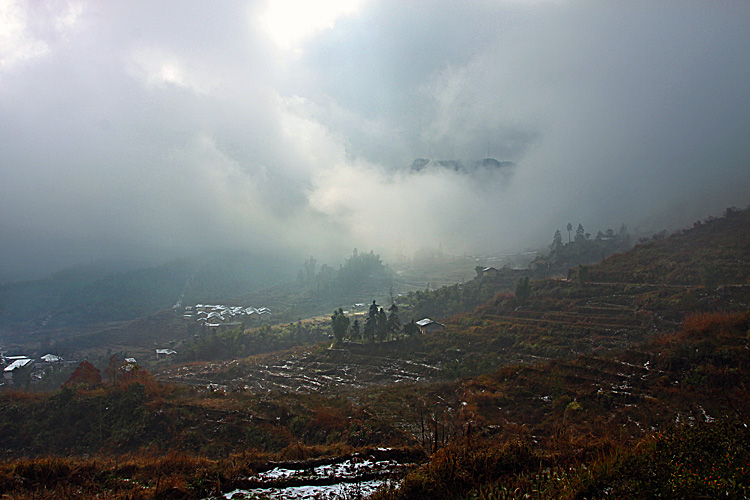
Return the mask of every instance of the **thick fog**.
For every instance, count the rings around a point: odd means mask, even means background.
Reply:
[[[747,206],[750,202],[750,9],[748,2],[632,1],[628,2],[388,0],[350,2],[58,1],[0,0],[0,277],[35,276],[64,266],[100,259],[151,259],[210,249],[233,249],[334,258],[359,247],[388,256],[438,244],[451,253],[511,251],[548,244],[556,228],[579,222],[594,231],[626,224],[647,229],[679,227],[731,205]],[[447,168],[434,161],[421,169],[410,168],[415,159],[461,160],[466,168]],[[497,168],[471,166],[488,156],[514,165]]]

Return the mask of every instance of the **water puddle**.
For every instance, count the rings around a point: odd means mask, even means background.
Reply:
[[[228,500],[251,499],[266,500],[289,499],[319,499],[323,500],[344,499],[364,499],[386,484],[395,485],[409,468],[414,467],[421,457],[398,450],[380,448],[366,453],[361,453],[331,459],[302,462],[291,462],[280,464],[269,464],[266,470],[259,471],[256,475],[237,482],[239,487],[222,495]]]
[[[365,499],[372,494],[386,482],[382,480],[372,480],[358,483],[341,483],[329,485],[312,485],[278,488],[258,488],[250,490],[237,490],[224,494],[224,498],[228,499],[279,500],[283,499],[298,500],[306,499],[327,500],[336,500],[343,499],[350,500]]]

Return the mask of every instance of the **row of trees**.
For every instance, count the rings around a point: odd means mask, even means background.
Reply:
[[[346,339],[369,342],[377,341],[382,342],[403,332],[410,336],[419,330],[413,319],[404,326],[398,314],[399,307],[394,303],[389,307],[387,312],[373,300],[363,325],[356,318],[352,321],[347,317],[342,308],[336,309],[331,317],[331,326],[335,341],[340,342]]]
[[[603,232],[599,230],[593,239],[580,222],[572,237],[573,225],[569,222],[566,227],[568,234],[568,242],[564,242],[562,233],[559,229],[554,233],[553,240],[549,246],[550,253],[547,259],[558,272],[583,264],[588,264],[600,261],[614,253],[628,250],[632,245],[632,239],[624,223],[617,232],[610,228]]]
[[[594,239],[596,241],[618,241],[627,240],[629,243],[630,237],[626,225],[622,224],[617,234],[613,229],[609,228],[604,232],[598,231]],[[571,240],[571,233],[573,229],[572,223],[568,223],[566,228],[568,233],[568,243],[577,242],[581,242],[591,239],[591,234],[586,231],[580,222],[575,232],[575,237]],[[554,235],[552,244],[550,246],[550,250],[555,251],[564,245],[561,231],[557,230]]]

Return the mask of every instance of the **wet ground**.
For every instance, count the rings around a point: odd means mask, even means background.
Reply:
[[[253,476],[237,482],[236,488],[223,494],[224,499],[326,499],[365,499],[379,488],[396,485],[408,470],[412,468],[422,459],[422,455],[386,448],[379,448],[367,452],[354,454],[341,457],[300,462],[271,463]]]

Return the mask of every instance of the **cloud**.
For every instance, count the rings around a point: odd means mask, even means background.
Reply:
[[[158,89],[171,85],[191,90],[200,94],[208,94],[218,85],[205,75],[196,74],[195,68],[190,68],[188,61],[180,58],[172,50],[156,47],[139,47],[132,50],[127,67],[128,74],[138,80],[142,81],[144,85]]]
[[[682,225],[731,205],[746,206],[750,183],[750,112],[749,11],[740,3],[685,2],[678,9],[668,2],[470,2],[364,2],[354,12],[334,6],[284,52],[266,31],[268,2],[210,5],[203,2],[5,2],[0,27],[0,148],[4,153],[0,182],[0,255],[5,272],[22,267],[41,270],[113,255],[171,255],[221,246],[336,259],[357,247],[382,253],[442,244],[447,251],[486,252],[516,250],[547,243],[555,229],[579,221],[588,229],[657,224]],[[410,170],[416,157],[474,162],[487,156],[515,162],[512,171],[430,169]],[[297,21],[276,13],[278,23]]]
[[[83,4],[79,2],[72,2],[60,1],[41,4],[11,0],[1,0],[0,5],[0,68],[6,69],[22,62],[39,58],[50,54],[53,45],[62,41],[75,29],[83,10]]]
[[[325,0],[312,3],[298,0],[275,0],[266,2],[265,8],[260,15],[259,23],[266,31],[275,44],[284,50],[292,50],[299,56],[301,43],[320,31],[333,29],[338,19],[342,16],[351,15],[361,8],[363,1],[343,0]]]

